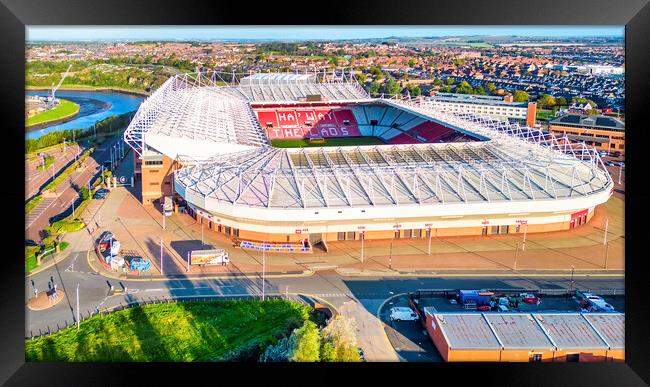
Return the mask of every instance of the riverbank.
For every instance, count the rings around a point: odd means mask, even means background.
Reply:
[[[84,85],[64,85],[57,90],[62,91],[110,91],[147,97],[151,94],[145,90],[137,89],[128,89],[113,87],[103,87]],[[42,86],[36,86],[26,85],[26,91],[45,91],[50,90],[46,87]]]
[[[37,114],[26,119],[25,124],[25,128],[27,131],[40,129],[49,126],[69,121],[75,118],[79,113],[81,106],[65,99],[59,99],[59,105],[49,110]]]

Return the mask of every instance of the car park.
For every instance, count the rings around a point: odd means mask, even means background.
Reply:
[[[415,321],[419,320],[418,314],[408,307],[394,307],[390,309],[390,314],[389,316],[391,321],[398,321],[396,322],[405,321]]]

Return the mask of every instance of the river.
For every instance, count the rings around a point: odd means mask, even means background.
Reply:
[[[25,139],[34,139],[51,132],[73,129],[85,129],[93,126],[95,122],[99,121],[111,116],[122,114],[128,112],[137,110],[144,99],[143,96],[125,93],[109,91],[58,91],[55,97],[69,100],[80,105],[80,110],[77,116],[73,119],[64,123],[56,124],[43,128],[26,132]],[[45,95],[50,91],[42,90],[28,90],[25,95]]]

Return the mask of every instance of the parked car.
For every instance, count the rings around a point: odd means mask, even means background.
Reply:
[[[114,237],[111,231],[106,231],[101,234],[99,239],[98,242],[98,247],[100,252],[104,252],[110,245]]]
[[[615,152],[611,152],[611,156],[615,157],[619,157],[621,156],[621,152],[619,151],[613,151]]]
[[[616,164],[612,161],[605,161],[605,165],[608,166],[616,166]]]
[[[539,300],[540,299],[533,294],[529,293],[521,293],[520,296],[523,300],[524,303],[531,304],[537,304]]]
[[[101,188],[94,193],[93,198],[96,199],[103,199],[107,196],[110,191],[108,189],[102,188]]]
[[[408,307],[394,307],[390,309],[390,314],[389,316],[391,321],[417,321],[419,318],[417,314],[413,310]]]

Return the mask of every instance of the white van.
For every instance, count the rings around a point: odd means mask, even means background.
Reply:
[[[416,312],[408,307],[394,307],[390,309],[390,321],[417,321],[419,318]]]

